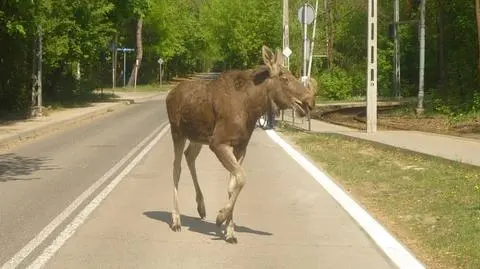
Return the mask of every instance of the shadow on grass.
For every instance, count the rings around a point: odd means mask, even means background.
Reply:
[[[52,160],[43,157],[37,158],[26,157],[11,153],[6,154],[0,154],[0,182],[14,181],[21,180],[30,180],[39,179],[39,177],[32,177],[32,174],[37,171],[44,170],[56,170],[60,168],[47,164]]]
[[[88,107],[92,105],[92,103],[105,102],[115,102],[119,101],[119,96],[112,93],[91,92],[93,93],[86,93],[57,100],[46,100],[46,107],[54,108],[69,108]]]

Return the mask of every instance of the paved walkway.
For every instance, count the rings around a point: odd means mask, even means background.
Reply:
[[[365,132],[341,126],[335,125],[312,119],[311,124],[311,130],[316,132],[329,133],[336,133],[359,138],[418,152],[443,158],[475,165],[480,167],[480,140],[451,136],[420,132],[416,131],[379,131],[370,134]]]
[[[20,140],[26,140],[63,127],[70,124],[103,115],[114,109],[131,102],[141,102],[159,95],[163,95],[166,93],[152,92],[116,92],[120,100],[125,100],[122,102],[103,102],[93,103],[89,106],[85,107],[73,108],[51,112],[49,115],[42,117],[3,123],[0,122],[0,149],[4,149]]]

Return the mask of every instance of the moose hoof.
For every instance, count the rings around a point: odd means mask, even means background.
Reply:
[[[228,236],[227,234],[226,241],[228,243],[233,244],[237,244],[238,242],[237,237],[236,239],[235,235],[232,235]]]
[[[174,232],[178,232],[181,231],[181,223],[179,215],[176,215],[172,214],[172,223],[171,228]]]
[[[175,232],[180,232],[181,230],[181,226],[177,224],[173,225],[172,225],[171,229]]]
[[[197,209],[198,213],[201,219],[205,219],[206,215],[206,211],[205,206],[203,202],[199,203],[198,202]]]

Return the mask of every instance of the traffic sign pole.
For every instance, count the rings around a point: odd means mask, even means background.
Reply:
[[[163,62],[164,62],[162,58],[159,58],[157,62],[159,63],[159,77],[160,87],[162,84],[162,66]]]
[[[124,66],[123,75],[123,87],[125,87],[126,83],[126,52],[131,52],[135,50],[131,48],[117,48],[117,51],[122,51],[123,53]]]

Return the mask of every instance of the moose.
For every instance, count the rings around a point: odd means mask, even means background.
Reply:
[[[240,193],[245,184],[245,172],[242,166],[248,144],[256,125],[257,120],[270,109],[277,111],[289,108],[294,109],[299,116],[303,117],[315,106],[315,91],[310,87],[305,87],[292,73],[282,66],[283,56],[278,48],[274,54],[268,46],[262,46],[262,55],[264,64],[248,70],[229,70],[222,73],[215,79],[211,81],[183,81],[170,91],[166,98],[166,104],[174,150],[173,173],[173,205],[171,229],[176,232],[181,230],[181,222],[178,204],[178,187],[181,171],[181,161],[184,153],[193,182],[196,194],[197,210],[201,219],[205,219],[206,213],[203,195],[198,181],[195,163],[203,145],[208,145],[210,149],[229,173],[228,200],[225,206],[219,210],[216,220],[218,228],[225,222],[225,241],[229,243],[237,243],[237,238],[234,231],[233,215],[235,204]],[[189,140],[188,148],[183,152],[187,140]]]

